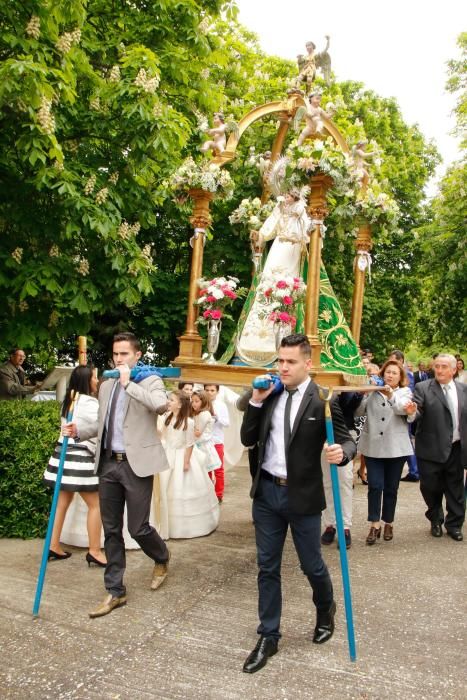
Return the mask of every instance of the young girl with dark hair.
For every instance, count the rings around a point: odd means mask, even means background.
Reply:
[[[191,538],[206,535],[217,528],[219,517],[219,508],[213,485],[206,470],[201,463],[194,450],[195,437],[194,430],[194,422],[191,413],[190,399],[181,391],[175,391],[170,394],[168,402],[169,411],[162,423],[162,440],[171,469],[159,473],[159,493],[156,492],[156,518],[159,524],[158,531],[163,539],[176,538]]]
[[[102,525],[100,513],[98,491],[98,477],[94,472],[96,439],[80,442],[78,438],[69,438],[51,542],[49,554],[49,559],[59,560],[69,558],[72,554],[63,550],[60,543],[62,529],[66,514],[76,492],[80,494],[88,508],[87,525],[89,548],[86,558],[88,565],[94,564],[104,567],[106,562],[100,546]],[[80,426],[91,424],[97,420],[98,402],[94,396],[97,391],[97,379],[94,375],[92,367],[80,366],[73,369],[61,411],[61,422],[64,423],[71,406],[72,392],[79,395],[73,411],[73,420]],[[56,480],[63,438],[60,433],[54,452],[44,473],[44,482],[53,489]]]

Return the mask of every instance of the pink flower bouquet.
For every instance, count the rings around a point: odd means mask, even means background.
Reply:
[[[243,296],[246,290],[238,287],[239,279],[230,276],[225,277],[220,277],[209,280],[202,278],[198,280],[199,292],[199,297],[195,303],[203,309],[200,317],[197,323],[206,324],[211,320],[218,320],[231,317],[225,312],[226,307],[234,302],[239,296]]]
[[[262,303],[264,310],[262,316],[274,323],[278,323],[287,324],[294,328],[297,322],[296,313],[296,305],[305,298],[306,292],[306,286],[301,278],[288,276],[283,277],[271,277],[263,278],[258,290],[259,298]]]

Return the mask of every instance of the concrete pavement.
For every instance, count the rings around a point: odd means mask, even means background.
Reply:
[[[314,617],[309,586],[299,568],[291,540],[287,540],[283,566],[284,600],[280,651],[263,670],[251,676],[241,672],[243,661],[256,642],[257,608],[255,549],[248,492],[250,479],[245,466],[228,471],[226,495],[218,531],[205,538],[169,542],[172,555],[170,575],[159,591],[150,591],[151,562],[140,551],[127,552],[128,605],[101,619],[89,620],[87,612],[104,597],[102,570],[85,566],[85,550],[74,548],[70,560],[49,563],[39,619],[33,619],[31,613],[43,541],[0,540],[1,573],[0,628],[1,661],[0,696],[9,699],[149,700],[208,699],[218,700],[377,699],[383,698],[460,700],[466,697],[466,542],[456,543],[445,535],[438,540],[430,536],[418,485],[401,483],[393,542],[366,546],[366,487],[355,484],[353,546],[349,552],[357,642],[357,663],[349,662],[337,546],[326,547],[325,554],[335,586],[338,609],[335,636],[321,648],[311,643]]]

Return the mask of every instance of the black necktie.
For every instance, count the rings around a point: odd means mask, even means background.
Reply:
[[[112,398],[109,413],[107,430],[106,439],[106,454],[107,458],[111,458],[112,446],[112,441],[114,429],[116,408],[119,394],[121,390],[121,385],[119,381],[118,381],[115,387]]]
[[[292,390],[286,390],[288,394],[286,403],[285,407],[284,418],[284,446],[286,455],[287,455],[288,445],[290,440],[291,434],[290,418],[291,412],[291,408],[293,396],[297,391],[297,388]]]

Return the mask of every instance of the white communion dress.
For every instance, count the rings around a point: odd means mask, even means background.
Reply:
[[[289,204],[284,201],[279,202],[259,230],[259,245],[274,238],[274,241],[269,251],[258,285],[266,278],[295,277],[300,277],[301,261],[305,254],[308,241],[311,222],[306,212],[306,204],[302,199]],[[266,365],[276,359],[277,353],[273,325],[268,318],[267,308],[256,293],[253,303],[249,311],[236,345],[237,355],[248,364]]]
[[[173,422],[166,426],[163,418],[160,422],[163,445],[171,468],[155,476],[153,506],[158,533],[163,539],[178,538],[193,538],[207,535],[217,528],[219,521],[219,506],[214,487],[206,469],[202,466],[195,448],[192,453],[189,470],[184,471],[185,450],[195,444],[193,419],[189,418],[186,430],[173,428]]]

